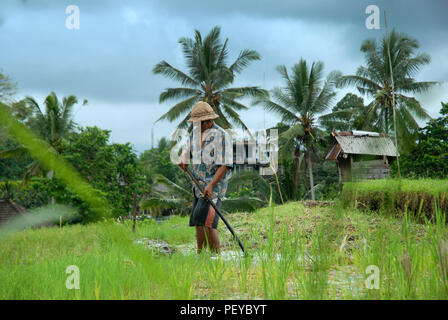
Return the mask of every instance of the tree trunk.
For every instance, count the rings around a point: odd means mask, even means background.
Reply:
[[[292,197],[295,199],[298,187],[298,173],[299,169],[300,149],[300,145],[296,147],[295,151],[294,149],[293,160],[293,188]]]
[[[311,153],[311,147],[309,146],[307,147],[308,159],[308,164],[310,183],[311,197],[314,202],[315,199],[314,187],[313,178],[312,168]]]
[[[385,111],[385,133],[388,134],[389,132],[389,115],[388,117],[389,112],[389,108],[387,107]]]

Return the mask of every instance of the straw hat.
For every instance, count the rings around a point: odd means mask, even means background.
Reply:
[[[191,122],[195,122],[208,120],[215,119],[219,117],[208,103],[201,101],[199,101],[194,105],[190,115],[191,115],[190,119],[187,121]]]

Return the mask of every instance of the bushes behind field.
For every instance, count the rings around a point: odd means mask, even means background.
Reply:
[[[343,189],[341,197],[344,204],[356,207],[363,210],[381,211],[395,215],[401,215],[406,210],[414,216],[423,218],[423,216],[429,219],[434,217],[437,207],[444,214],[448,214],[448,180],[423,179],[417,180],[412,180],[406,179],[400,180],[385,179],[381,180],[376,180],[345,183]]]

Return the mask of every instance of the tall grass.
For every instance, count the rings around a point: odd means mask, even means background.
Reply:
[[[140,222],[134,235],[130,222],[120,223],[109,220],[87,225],[78,225],[21,231],[4,238],[0,244],[0,299],[444,299],[448,298],[447,283],[447,230],[444,214],[438,209],[434,220],[419,225],[412,214],[406,212],[398,219],[373,212],[362,212],[353,209],[347,210],[342,207],[308,209],[297,203],[289,203],[282,206],[263,208],[252,214],[227,216],[244,241],[250,254],[240,254],[238,245],[232,242],[231,236],[222,225],[219,229],[224,247],[222,255],[217,257],[205,251],[199,255],[178,250],[169,256],[135,243],[140,238],[159,239],[167,242],[173,247],[183,244],[194,244],[194,231],[188,227],[188,217],[177,217],[159,224],[153,221]],[[80,289],[67,289],[65,285],[68,275],[65,271],[69,265],[78,265],[80,272]],[[380,271],[379,289],[368,289],[365,284],[366,267],[376,265]]]
[[[448,213],[448,180],[432,179],[419,179],[415,180],[407,179],[396,180],[392,179],[384,179],[380,180],[374,180],[345,183],[343,189],[341,197],[345,205],[355,206],[361,209],[371,210],[393,215],[400,216],[406,211],[415,216],[419,216],[422,218],[435,219],[436,207],[444,213]]]

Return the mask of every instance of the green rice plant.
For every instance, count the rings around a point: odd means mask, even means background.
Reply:
[[[429,235],[431,242],[431,250],[433,261],[437,268],[439,279],[441,285],[438,289],[438,293],[440,297],[448,298],[448,231],[446,221],[446,214],[440,211],[440,209],[436,208],[435,220],[433,224],[429,226]]]
[[[299,204],[289,203],[283,206],[265,208],[246,216],[229,216],[229,222],[237,228],[249,228],[242,235],[246,242],[249,254],[245,256],[241,255],[237,244],[232,243],[229,233],[224,238],[224,247],[221,256],[212,256],[207,250],[200,254],[178,250],[168,255],[147,248],[145,244],[138,244],[135,240],[156,239],[168,242],[171,247],[188,244],[194,245],[194,230],[188,227],[188,217],[178,217],[159,223],[150,220],[137,222],[136,232],[132,233],[132,223],[107,220],[86,225],[73,225],[56,228],[29,229],[13,233],[0,244],[0,299],[261,299],[446,299],[446,256],[442,240],[448,239],[443,214],[423,225],[417,224],[410,212],[406,212],[398,219],[381,213],[318,207],[304,210]],[[70,290],[65,287],[67,277],[66,268],[71,265],[79,266],[80,275],[80,290]],[[379,289],[369,289],[366,285],[366,267],[374,264],[380,269]]]
[[[400,216],[407,210],[414,216],[425,217],[431,220],[435,218],[435,202],[437,202],[440,210],[446,214],[448,211],[448,200],[447,196],[448,188],[448,180],[426,179],[419,179],[415,180],[405,179],[400,180],[386,179],[357,182],[349,182],[344,184],[343,190],[341,196],[342,202],[347,206],[356,206],[361,209],[376,211],[396,216]]]

